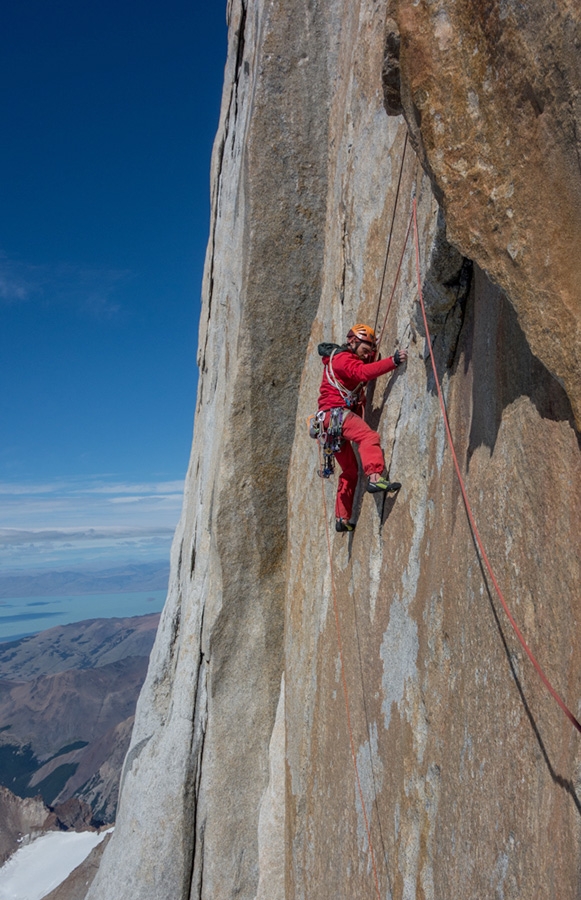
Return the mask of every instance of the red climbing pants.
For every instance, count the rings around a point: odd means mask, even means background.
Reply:
[[[342,471],[338,479],[335,513],[337,518],[350,519],[352,513],[354,496],[358,480],[358,467],[357,460],[350,442],[356,443],[364,473],[368,476],[375,473],[382,473],[385,466],[383,454],[377,432],[370,428],[361,417],[351,412],[347,412],[344,419],[342,431],[344,442],[335,457]],[[328,427],[330,412],[325,415],[324,426]]]

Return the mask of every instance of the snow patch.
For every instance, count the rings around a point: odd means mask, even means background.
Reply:
[[[0,869],[0,900],[40,900],[61,884],[75,868],[83,862],[94,847],[98,845],[111,830],[104,832],[51,832],[20,848]]]

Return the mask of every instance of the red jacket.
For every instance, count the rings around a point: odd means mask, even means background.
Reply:
[[[350,351],[338,350],[332,357],[332,370],[334,377],[329,368],[330,356],[323,356],[322,362],[325,368],[321,384],[318,403],[319,410],[326,410],[339,407],[348,408],[347,399],[341,391],[331,383],[335,380],[347,391],[354,391],[359,386],[395,369],[396,364],[392,356],[376,362],[365,363]],[[362,389],[351,408],[356,414],[361,415],[365,404],[365,395]]]

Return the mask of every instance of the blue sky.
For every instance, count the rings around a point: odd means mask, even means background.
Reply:
[[[59,0],[23,0],[4,5],[0,19],[0,112],[4,130],[0,150],[0,536],[0,566],[20,568],[83,562],[82,539],[72,553],[70,535],[86,534],[87,560],[93,559],[90,535],[101,534],[100,554],[115,561],[148,552],[166,555],[181,506],[181,494],[191,441],[197,379],[196,350],[202,268],[208,232],[210,152],[218,120],[226,47],[225,1],[177,0]],[[43,553],[46,532],[53,534],[50,557]],[[60,557],[55,548],[59,529],[63,537]]]

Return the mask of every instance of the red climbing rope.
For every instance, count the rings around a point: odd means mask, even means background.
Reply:
[[[327,506],[323,479],[321,479],[326,534],[334,611],[337,635],[343,691],[346,711],[346,719],[349,736],[352,761],[355,774],[358,792],[364,819],[367,836],[377,898],[381,900],[381,895],[369,821],[367,815],[357,762],[354,739],[351,722],[350,708],[345,668],[336,588],[335,584]],[[322,458],[319,446],[320,465],[322,469]]]
[[[417,216],[417,204],[414,198],[409,222],[390,298],[381,331],[380,340],[383,335],[398,281],[411,229],[413,224],[418,295],[426,334],[426,338],[441,410],[451,454],[470,526],[483,563],[487,571],[509,621],[518,639],[546,688],[575,728],[581,733],[581,724],[567,706],[552,685],[529,647],[508,607],[485,550],[476,523],[468,497],[454,445],[445,404],[435,361],[422,291]],[[367,815],[358,767],[351,718],[336,587],[335,583],[331,542],[324,482],[321,479],[325,525],[334,613],[340,661],[341,675],[352,762],[366,830],[377,898],[381,900],[381,895],[369,820]]]
[[[426,338],[443,418],[453,462],[470,525],[483,562],[490,577],[505,612],[521,644],[546,688],[556,701],[564,713],[577,730],[581,733],[581,725],[549,681],[543,670],[530,649],[509,609],[493,571],[479,534],[468,498],[457,457],[452,437],[445,405],[436,367],[429,328],[424,304],[421,281],[416,201],[414,197],[411,221],[413,219],[418,294],[426,333]]]

